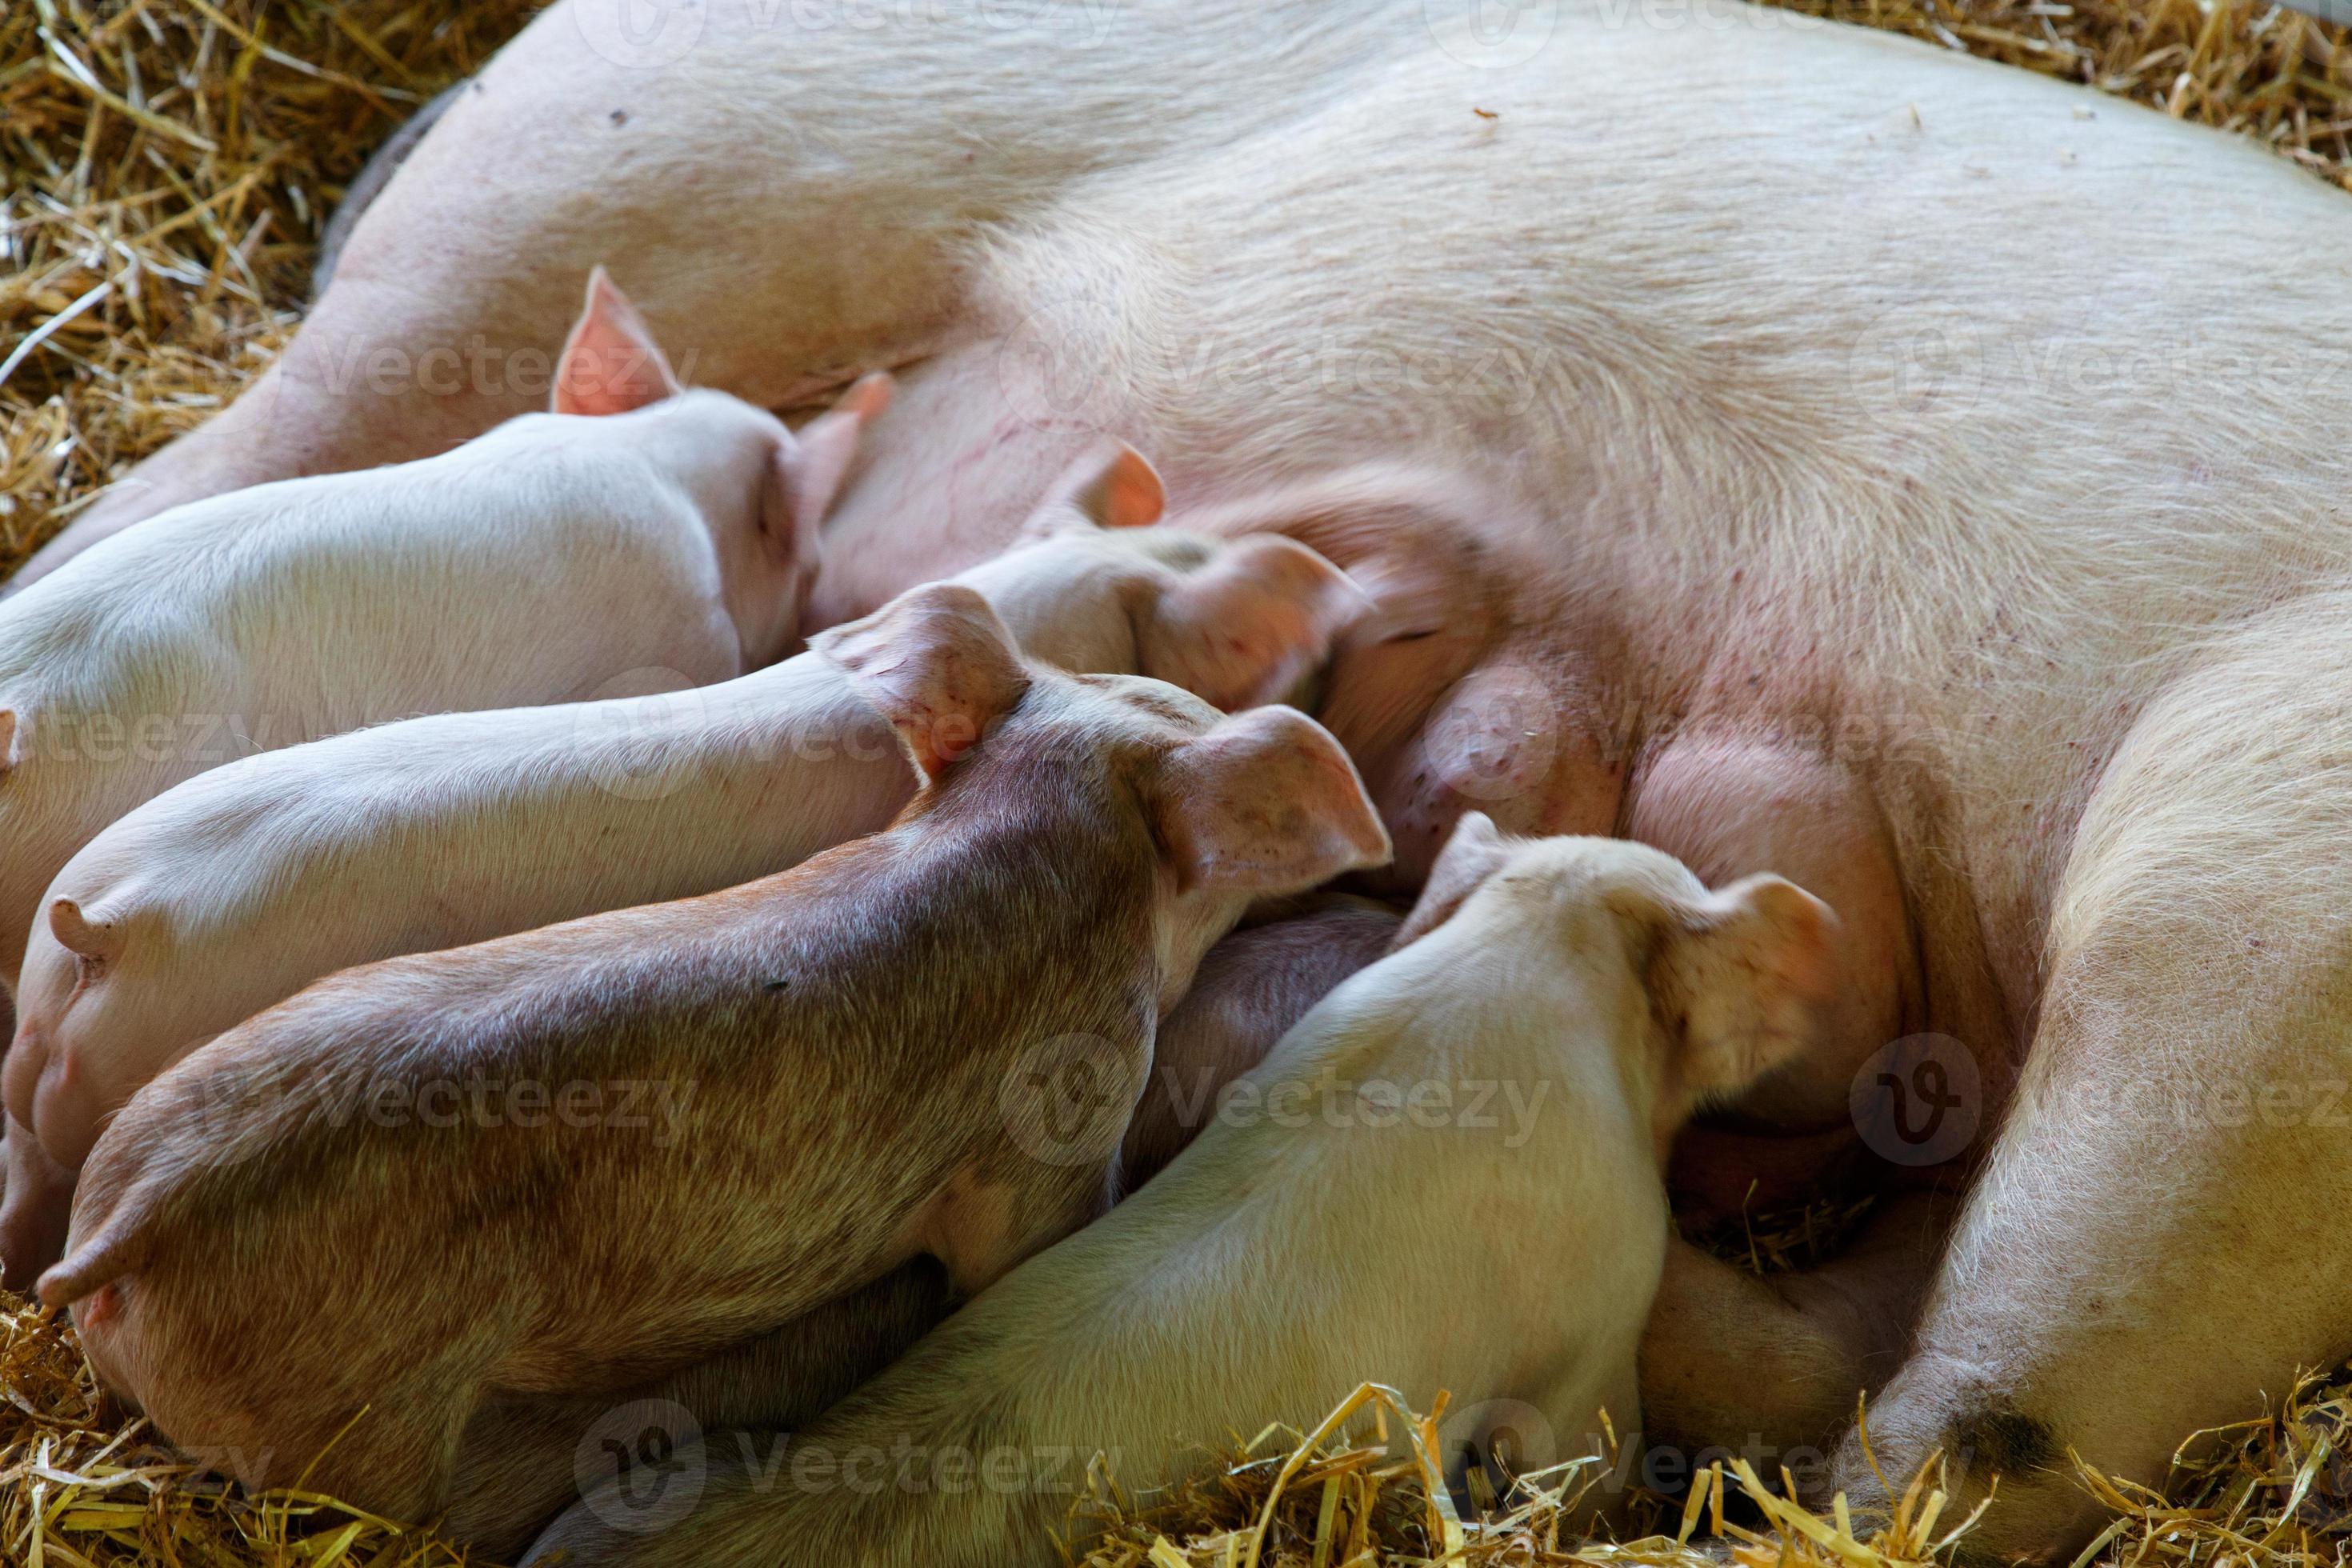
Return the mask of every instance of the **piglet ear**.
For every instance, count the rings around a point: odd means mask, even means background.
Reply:
[[[1228,718],[1169,753],[1152,793],[1160,835],[1185,891],[1199,887],[1275,894],[1301,891],[1350,870],[1384,865],[1392,854],[1389,838],[1346,752],[1322,727],[1293,709],[1263,706]]]
[[[1800,1050],[1811,1037],[1817,1007],[1832,994],[1837,919],[1826,904],[1782,878],[1759,874],[1703,898],[1670,906],[1647,977],[1653,1005],[1678,1049],[1678,1075],[1686,1092],[1697,1100],[1721,1100],[1735,1096]]]
[[[1165,488],[1156,469],[1139,451],[1121,441],[1108,440],[1094,447],[1064,473],[1025,521],[1017,538],[1024,542],[1041,540],[1075,529],[1141,527],[1159,522],[1165,510]]]
[[[1464,812],[1433,863],[1418,901],[1396,933],[1390,951],[1399,950],[1444,923],[1469,896],[1502,866],[1510,855],[1514,842],[1505,837],[1484,812]]]
[[[940,582],[910,590],[866,617],[829,629],[811,640],[811,649],[840,668],[888,721],[926,784],[935,780],[977,742],[987,725],[1012,709],[1030,683],[1011,635],[986,600],[968,586]]]
[[[886,373],[874,373],[860,379],[826,412],[796,431],[779,451],[772,512],[763,520],[771,535],[779,540],[811,539],[835,500],[857,453],[868,424],[887,409],[895,384]]]
[[[599,265],[591,272],[583,310],[567,338],[555,374],[551,406],[554,413],[598,416],[629,412],[678,393],[680,384],[639,313]]]
[[[1348,575],[1312,550],[1286,537],[1252,535],[1222,547],[1207,564],[1174,584],[1138,613],[1137,639],[1140,672],[1184,688],[1221,709],[1231,710],[1281,700],[1328,659],[1333,642],[1370,605]]]

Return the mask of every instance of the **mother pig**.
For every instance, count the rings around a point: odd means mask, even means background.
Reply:
[[[363,220],[298,342],[228,414],[143,467],[47,557],[174,501],[254,481],[417,455],[525,405],[582,274],[604,253],[698,380],[776,405],[806,400],[875,363],[911,368],[868,477],[831,526],[815,618],[833,621],[998,548],[1080,443],[1108,428],[1155,454],[1180,498],[1213,503],[1386,458],[1307,506],[1305,525],[1356,528],[1391,613],[1349,739],[1412,864],[1468,802],[1519,832],[1632,831],[1718,879],[1769,868],[1824,892],[1847,921],[1851,1049],[1834,1074],[1769,1086],[1745,1107],[1760,1130],[1815,1133],[1845,1121],[1845,1072],[1890,1037],[1932,1029],[1965,1041],[1983,1163],[1872,1434],[1889,1476],[1942,1443],[2011,1473],[1978,1539],[1990,1549],[2053,1552],[2085,1534],[2091,1506],[2053,1467],[2070,1445],[2105,1468],[2156,1479],[2174,1440],[2352,1339],[2352,1257],[2308,1247],[2352,1198],[2352,1152],[2312,1110],[2352,1068],[2352,202],[2262,152],[2080,90],[1894,39],[1721,1],[1532,4],[1497,31],[1436,0],[1187,0],[864,12],[727,0],[655,12],[571,0],[542,16],[446,112]],[[1873,1332],[1684,1259],[1669,1271],[1644,1405],[1716,1436],[1794,1441],[1851,1400]],[[1762,1356],[1734,1397],[1697,1387],[1728,1336]],[[2299,1289],[2245,1295],[2235,1263],[2295,1256]],[[1878,1487],[1851,1442],[1833,1479],[1866,1500]]]

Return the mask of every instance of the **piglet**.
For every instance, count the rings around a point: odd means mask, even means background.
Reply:
[[[337,969],[414,952],[452,947],[607,910],[700,894],[749,881],[887,825],[917,784],[883,721],[837,661],[810,653],[721,685],[608,702],[416,719],[247,759],[189,782],[114,824],[77,855],[46,893],[47,921],[31,933],[5,1083],[10,1116],[33,1137],[13,1137],[0,1247],[5,1279],[26,1281],[57,1258],[76,1171],[108,1118],[155,1074],[200,1043]],[[1281,695],[1312,670],[1360,598],[1344,575],[1301,545],[1272,536],[1221,542],[1155,527],[1160,484],[1139,453],[1112,446],[1066,474],[1031,519],[1028,543],[961,578],[1000,610],[1025,649],[1072,669],[1164,677],[1226,707]]]
[[[146,800],[232,758],[415,714],[570,700],[724,679],[770,662],[793,647],[814,557],[815,529],[853,456],[863,423],[887,401],[887,382],[871,379],[797,437],[767,412],[714,390],[682,391],[635,311],[599,269],[560,361],[551,414],[520,416],[440,457],[381,468],[285,480],[183,506],[116,537],[0,605],[0,975],[11,991],[42,891],[91,836]],[[101,954],[120,936],[98,911],[58,918],[76,943]]]
[[[795,1437],[783,1466],[831,1484],[761,1488],[714,1464],[698,1508],[660,1534],[625,1534],[611,1497],[593,1494],[542,1536],[529,1562],[589,1568],[749,1563],[844,1568],[1040,1568],[1065,1561],[1055,1539],[1076,1488],[942,1484],[950,1473],[1001,1473],[1004,1458],[1105,1453],[1131,1486],[1202,1470],[1203,1436],[1316,1421],[1369,1378],[1425,1399],[1450,1389],[1449,1468],[1488,1464],[1500,1432],[1515,1435],[1520,1465],[1547,1466],[1596,1449],[1604,1408],[1620,1432],[1640,1428],[1635,1353],[1669,1241],[1662,1164],[1674,1131],[1700,1102],[1737,1092],[1800,1049],[1832,971],[1832,915],[1808,893],[1769,875],[1711,891],[1672,858],[1622,840],[1507,838],[1466,815],[1434,867],[1427,900],[1450,910],[1416,942],[1339,984],[1244,1079],[1255,1114],[1220,1114],[1150,1185],[1089,1226],[1024,1265]],[[838,1483],[849,1455],[877,1455],[883,1498]]]
[[[451,1514],[456,1529],[496,1554],[532,1521],[474,1516],[457,1458],[469,1418],[490,1399],[628,1390],[723,1353],[927,1253],[966,1294],[1103,1210],[1160,1016],[1254,898],[1293,893],[1387,857],[1387,837],[1338,743],[1296,710],[1257,707],[1229,718],[1170,684],[1026,666],[984,598],[964,584],[931,584],[816,642],[887,721],[926,784],[892,827],[743,888],[339,973],[210,1042],[142,1089],[100,1138],[83,1173],[67,1258],[41,1279],[44,1301],[74,1303],[85,1347],[108,1384],[142,1405],[162,1432],[266,1485],[294,1479],[394,1518]]]
[[[459,1456],[475,1515],[547,1521],[606,1479],[629,1476],[626,1508],[612,1516],[636,1529],[677,1515],[679,1497],[657,1478],[697,1442],[709,1445],[709,1463],[752,1466],[771,1474],[792,1433],[909,1349],[957,1305],[935,1260],[925,1257],[727,1355],[634,1391],[557,1399],[510,1397],[484,1407],[467,1426]],[[1121,1183],[1130,1191],[1158,1170],[1214,1115],[1250,1112],[1220,1098],[1227,1083],[1255,1067],[1284,1032],[1339,981],[1381,955],[1398,933],[1399,917],[1381,903],[1343,894],[1270,900],[1205,954],[1185,995],[1159,1024],[1150,1076],[1121,1145]]]
[[[725,1356],[633,1391],[556,1399],[510,1397],[484,1407],[467,1426],[459,1455],[475,1515],[547,1521],[606,1479],[631,1478],[625,1510],[613,1516],[635,1529],[676,1515],[679,1498],[657,1478],[697,1442],[709,1445],[709,1463],[750,1465],[770,1474],[792,1433],[905,1352],[957,1305],[935,1260],[925,1257]],[[1121,1145],[1121,1184],[1130,1191],[1164,1165],[1213,1116],[1251,1110],[1220,1098],[1227,1083],[1255,1066],[1282,1034],[1339,981],[1381,955],[1396,936],[1400,918],[1382,904],[1343,894],[1313,894],[1272,901],[1207,952],[1186,994],[1159,1024],[1151,1073]]]

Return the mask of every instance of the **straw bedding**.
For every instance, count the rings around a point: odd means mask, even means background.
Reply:
[[[0,574],[13,566],[135,459],[204,420],[266,365],[297,324],[316,237],[343,185],[395,121],[480,61],[539,7],[532,0],[0,0]],[[1365,1391],[1318,1429],[1228,1436],[1215,1479],[1170,1492],[1139,1477],[1108,1478],[1084,1511],[1107,1528],[1088,1568],[1468,1563],[1887,1564],[1937,1560],[1965,1529],[1927,1472],[1890,1521],[1815,1518],[1772,1495],[1772,1479],[1736,1468],[1703,1477],[1685,1500],[1640,1498],[1624,1544],[1576,1543],[1557,1520],[1590,1474],[1550,1474],[1466,1523],[1425,1479],[1428,1438],[1442,1390]],[[254,1498],[186,1476],[141,1427],[100,1399],[68,1331],[52,1318],[0,1297],[0,1563],[428,1568],[462,1560],[426,1531],[372,1518],[299,1490]],[[2218,0],[1790,0],[1796,5],[2089,84],[2254,139],[2352,190],[2352,48],[2341,33],[2284,10]],[[2245,1424],[2201,1436],[2160,1494],[2081,1472],[2116,1520],[2086,1563],[2335,1563],[2352,1534],[2352,1368],[2249,1393]],[[1825,1210],[1725,1237],[1724,1253],[1767,1269],[1801,1259],[1836,1224]]]

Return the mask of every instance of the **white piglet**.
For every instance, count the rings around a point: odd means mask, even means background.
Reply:
[[[0,1226],[0,1267],[16,1280],[55,1260],[76,1171],[115,1110],[173,1060],[323,975],[363,963],[479,942],[593,913],[711,892],[772,874],[891,822],[919,782],[890,729],[835,663],[812,653],[718,686],[601,702],[421,718],[252,757],[191,781],[119,821],[79,853],[49,889],[24,963],[18,1027],[4,1076],[16,1149]],[[1159,515],[1160,481],[1140,455],[1118,447],[1075,468],[1030,521],[1034,542],[964,574],[1034,655],[1092,674],[1150,674],[1233,708],[1279,698],[1318,665],[1362,598],[1345,575],[1303,546],[1273,536],[1221,542],[1148,524]],[[948,756],[976,738],[942,729],[931,742]]]
[[[1674,1133],[1700,1103],[1736,1094],[1804,1047],[1832,973],[1833,915],[1784,879],[1757,876],[1713,892],[1670,856],[1627,841],[1578,837],[1508,840],[1474,812],[1452,836],[1404,936],[1430,932],[1342,983],[1225,1095],[1218,1116],[1156,1178],[1101,1219],[1023,1264],[793,1439],[794,1455],[915,1454],[919,1468],[882,1508],[858,1486],[777,1487],[716,1462],[698,1509],[656,1535],[616,1531],[627,1510],[593,1495],[550,1528],[528,1561],[608,1568],[732,1562],[996,1568],[1063,1562],[1053,1535],[1070,1501],[1052,1489],[932,1484],[931,1463],[983,1464],[1003,1453],[1114,1456],[1121,1478],[1146,1486],[1202,1463],[1199,1435],[1318,1420],[1367,1378],[1454,1402],[1448,1465],[1489,1464],[1507,1430],[1521,1472],[1596,1451],[1603,1409],[1620,1432],[1640,1428],[1635,1355],[1668,1246],[1669,1216],[1661,1167]]]
[[[128,811],[187,778],[243,756],[409,715],[559,701],[727,679],[781,657],[793,644],[814,558],[815,525],[888,384],[872,381],[798,438],[769,413],[718,391],[682,391],[630,305],[599,271],[559,365],[552,414],[520,416],[444,455],[395,467],[278,481],[175,509],[42,580],[0,606],[0,973],[12,986],[41,892],[88,839]],[[66,929],[101,951],[110,936],[65,915]]]
[[[443,456],[376,470],[286,480],[188,505],[114,539],[0,605],[0,979],[13,997],[45,889],[95,835],[175,786],[243,759],[397,718],[611,697],[733,678],[791,651],[813,572],[816,525],[846,471],[865,422],[887,401],[888,382],[872,378],[797,436],[768,412],[718,391],[682,389],[625,299],[599,270],[558,366],[552,414],[520,416]],[[5,1138],[10,1206],[0,1234],[5,1279],[62,1243],[68,1177],[20,1126]],[[39,921],[45,951],[68,943],[87,980],[102,974],[129,936],[108,906],[66,900]],[[443,875],[420,861],[411,877]]]

